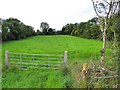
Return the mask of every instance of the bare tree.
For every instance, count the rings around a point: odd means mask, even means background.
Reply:
[[[90,0],[92,1],[95,12],[97,15],[99,19],[100,28],[102,32],[103,43],[102,48],[100,51],[101,57],[101,62],[104,62],[105,61],[105,57],[106,45],[106,37],[107,39],[106,30],[108,29],[111,18],[118,12],[118,8],[119,2],[120,0]]]

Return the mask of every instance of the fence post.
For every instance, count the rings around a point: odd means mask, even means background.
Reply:
[[[67,63],[68,58],[67,51],[64,51],[64,64],[68,64]]]
[[[88,64],[86,63],[84,63],[82,69],[82,75],[83,79],[86,79],[87,75],[88,68]]]
[[[5,65],[8,66],[9,66],[9,52],[7,50],[5,53]]]

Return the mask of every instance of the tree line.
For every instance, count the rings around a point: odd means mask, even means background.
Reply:
[[[96,17],[86,22],[77,23],[73,24],[71,23],[64,26],[63,25],[62,32],[63,34],[68,35],[78,36],[84,38],[92,39],[96,39],[100,38],[101,34],[100,32],[99,23],[97,22],[98,20]]]
[[[1,39],[3,40],[0,40],[1,41],[5,42],[8,41],[14,40],[18,40],[33,36],[42,35],[55,35],[56,31],[55,29],[50,28],[48,23],[44,22],[42,22],[40,27],[42,30],[43,31],[37,30],[36,32],[32,26],[30,26],[26,25],[19,20],[15,18],[10,18],[5,20],[0,18],[0,36],[3,38],[0,38]]]
[[[101,41],[102,37],[102,34],[100,29],[99,22],[97,17],[96,17],[92,18],[93,19],[86,21],[88,22],[74,23],[76,24],[71,23],[64,25],[60,31],[58,31],[52,28],[50,28],[49,24],[46,22],[44,22],[40,23],[40,29],[43,31],[37,30],[36,32],[32,26],[30,26],[26,25],[19,20],[15,18],[10,18],[5,20],[1,19],[0,20],[0,24],[1,28],[0,35],[0,37],[2,32],[2,40],[3,42],[13,40],[18,40],[33,36],[42,35],[70,35],[84,38],[91,39],[100,39]],[[115,15],[111,22],[110,21],[110,26],[107,31],[107,40],[113,40],[115,33],[117,33],[117,31],[115,31],[120,26],[116,23],[120,22],[120,15]]]
[[[23,39],[29,37],[34,36],[35,32],[33,29],[33,27],[26,25],[19,20],[18,19],[10,18],[9,19],[3,20],[2,21],[2,32],[1,30],[2,34],[2,41],[6,42],[4,41],[16,40]]]
[[[93,19],[86,21],[88,22],[84,22],[72,24],[73,23],[67,24],[64,26],[63,27],[61,31],[61,33],[67,35],[71,35],[80,37],[90,39],[97,39],[101,40],[102,38],[102,33],[100,29],[99,20],[97,17],[96,17],[92,18]],[[110,26],[107,31],[106,34],[107,32],[107,40],[110,41],[114,39],[115,35],[119,31],[118,29],[120,26],[118,24],[120,21],[120,15],[116,15],[111,19]]]

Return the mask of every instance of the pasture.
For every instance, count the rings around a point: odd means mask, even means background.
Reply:
[[[24,53],[37,54],[62,54],[65,52],[63,51],[68,51],[69,59],[69,61],[75,61],[73,60],[82,61],[82,59],[86,59],[90,58],[94,56],[98,57],[99,56],[99,52],[102,46],[102,42],[94,40],[90,40],[77,37],[71,36],[60,35],[56,35],[54,36],[38,36],[25,39],[16,41],[6,42],[8,43],[3,43],[2,47],[2,51],[3,63],[4,61],[4,55],[5,51],[16,52]]]
[[[70,64],[75,62],[79,62],[81,64],[86,62],[90,62],[90,60],[94,61],[96,60],[100,61],[100,59],[99,52],[102,46],[102,42],[100,41],[94,40],[90,40],[77,37],[64,35],[56,35],[52,36],[37,36],[21,40],[16,41],[12,41],[8,42],[2,44],[2,54],[3,72],[3,88],[30,88],[28,87],[35,88],[61,88],[71,84],[72,80],[71,76],[66,78],[63,73],[64,72],[58,71],[48,71],[42,70],[40,69],[23,71],[18,69],[15,67],[11,67],[11,69],[7,69],[7,71],[4,66],[5,55],[5,51],[16,52],[22,53],[37,54],[64,54],[64,51],[68,51],[68,63]]]

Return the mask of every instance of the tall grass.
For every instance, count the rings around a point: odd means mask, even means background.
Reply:
[[[61,35],[57,35],[59,36],[38,36],[22,40],[9,42],[3,43],[2,47],[2,51],[3,55],[2,54],[3,61],[4,63],[4,55],[5,51],[18,52],[30,53],[51,54],[62,54],[65,52],[63,51],[68,51],[69,61],[79,60],[79,61],[83,59],[92,58],[90,57],[96,56],[96,59],[99,55],[99,50],[101,49],[102,43],[102,42],[94,40],[90,40],[77,37]]]
[[[88,62],[91,60],[99,60],[99,50],[101,49],[102,43],[102,42],[94,40],[90,40],[72,36],[58,35],[54,35],[56,36],[37,36],[29,38],[22,40],[7,42],[3,43],[2,46],[2,52],[3,74],[3,88],[68,88],[78,86],[74,85],[74,83],[76,78],[72,78],[76,72],[77,75],[80,75],[77,73],[79,73],[76,69],[80,69],[79,71],[81,70],[81,67],[82,63],[87,62]],[[39,69],[35,70],[32,70],[22,71],[15,67],[13,67],[5,69],[4,64],[5,51],[16,52],[38,54],[62,54],[65,52],[63,51],[68,51],[68,63],[74,66],[70,66],[70,67],[76,66],[75,70],[74,69],[70,69],[75,71],[74,72],[69,72],[69,70],[68,70],[64,68],[59,71],[47,71]],[[80,63],[81,65],[76,65],[76,63]],[[82,86],[83,82],[79,82],[81,85]],[[68,71],[68,73],[66,73],[66,70]]]
[[[63,81],[64,83],[64,78],[61,72],[60,74],[58,71],[51,71],[39,69],[37,70],[27,70],[25,71],[17,69],[14,68],[13,70],[13,68],[6,71],[3,71],[3,77],[2,75],[3,79],[2,82],[3,88],[60,88],[64,86],[63,83],[64,85]]]

